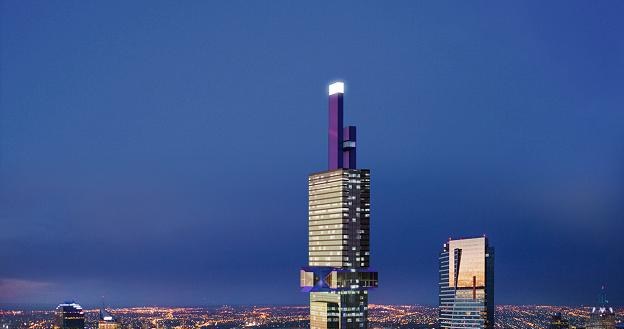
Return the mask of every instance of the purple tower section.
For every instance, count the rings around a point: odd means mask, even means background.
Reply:
[[[344,82],[336,82],[329,85],[329,114],[328,147],[328,170],[334,170],[342,168],[351,169],[356,169],[356,126],[343,127],[343,106],[344,86]]]
[[[344,128],[343,137],[343,164],[344,168],[352,169],[356,169],[356,126],[349,126]]]
[[[344,84],[338,82],[329,86],[329,118],[328,161],[329,159],[328,168],[329,170],[333,170],[343,168],[343,100]]]

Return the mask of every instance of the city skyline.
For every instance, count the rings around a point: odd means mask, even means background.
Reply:
[[[243,327],[254,327],[260,329],[281,327],[306,328],[308,319],[308,306],[253,306],[239,307],[227,306],[186,308],[182,307],[143,307],[115,308],[109,311],[118,316],[120,327],[130,329],[152,328],[154,327],[163,329],[209,327],[216,329]],[[515,329],[537,328],[550,329],[549,324],[553,323],[553,315],[559,314],[571,327],[556,327],[551,329],[571,329],[583,327],[591,316],[591,308],[540,306],[522,306],[500,305],[496,307],[496,328]],[[370,304],[370,322],[375,329],[391,327],[402,328],[434,329],[438,308],[414,305],[390,305]],[[38,328],[50,328],[54,320],[54,309],[34,311],[8,311],[0,310],[0,327],[7,329],[26,329],[31,325]],[[85,329],[97,329],[99,325],[99,308],[84,310]],[[617,323],[622,324],[624,320],[624,308],[616,309]]]
[[[306,304],[307,297],[299,292],[297,272],[307,255],[306,175],[326,167],[327,84],[343,79],[350,122],[366,133],[358,135],[358,164],[374,170],[371,248],[374,268],[382,273],[373,303],[437,305],[439,242],[485,234],[497,250],[496,302],[502,304],[588,305],[596,302],[596,289],[605,283],[614,306],[624,301],[624,258],[617,243],[624,228],[624,114],[621,87],[624,83],[622,2],[546,4],[540,2],[455,4],[400,2],[392,5],[345,3],[336,4],[248,3],[111,3],[0,1],[0,265],[0,303],[57,305],[60,301],[74,299],[85,305],[97,305],[102,295],[114,305]]]

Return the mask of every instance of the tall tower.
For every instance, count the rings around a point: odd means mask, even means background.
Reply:
[[[309,265],[300,269],[301,291],[310,293],[310,329],[359,329],[368,327],[368,289],[377,287],[377,273],[369,268],[370,244],[370,170],[356,168],[356,130],[354,126],[343,127],[343,108],[344,82],[337,82],[329,85],[329,109],[328,170],[308,176],[309,192],[309,214],[308,218],[309,236]]]
[[[592,308],[589,319],[586,324],[586,329],[616,329],[615,318],[615,313],[612,307],[609,306],[609,303],[606,297],[605,288],[603,285],[601,292],[599,300],[598,306]]]
[[[439,328],[443,329],[450,328],[490,329],[494,327],[494,248],[490,247],[486,237],[451,240],[445,243],[439,257],[440,266],[439,301]]]

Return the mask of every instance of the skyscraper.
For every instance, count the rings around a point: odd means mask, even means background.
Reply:
[[[593,307],[586,325],[586,329],[616,329],[615,320],[615,313],[612,307],[609,306],[609,303],[606,297],[605,288],[603,285],[601,292],[599,300],[598,306]]]
[[[83,309],[80,305],[72,301],[70,301],[58,305],[55,311],[55,318],[54,329],[84,329],[85,323],[85,318]]]
[[[489,246],[487,237],[474,238],[451,240],[445,243],[439,257],[440,267],[439,272],[440,276],[439,289],[439,328],[494,328],[494,248]]]
[[[308,218],[309,230],[309,266],[301,268],[300,275],[302,291],[310,293],[310,329],[353,329],[367,328],[368,302],[368,289],[377,287],[377,273],[369,268],[370,242],[370,170],[356,168],[356,126],[343,127],[343,107],[344,83],[336,82],[329,86],[328,170],[308,176],[309,192],[309,214]]]

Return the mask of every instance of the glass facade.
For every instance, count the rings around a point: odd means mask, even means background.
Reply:
[[[311,329],[341,328],[367,328],[368,298],[368,288],[374,288],[377,284],[377,273],[368,270],[370,253],[370,171],[365,169],[348,169],[343,168],[335,170],[309,175],[309,267],[302,269],[301,276],[301,287],[310,290],[310,304],[311,312],[310,325]]]
[[[98,322],[98,329],[119,329],[120,325],[119,323],[115,321],[101,320],[99,321]]]
[[[593,308],[588,321],[587,320],[586,329],[616,329],[615,313],[614,313],[612,308],[604,309],[599,309]]]
[[[370,174],[368,170],[348,169],[339,169],[309,176],[309,266],[325,266],[343,268],[353,268],[368,267],[370,249],[369,240]]]
[[[79,304],[72,302],[68,302],[58,305],[55,311],[55,318],[54,329],[84,329],[85,323],[85,319],[84,312],[82,308]]]
[[[616,324],[615,313],[612,307],[609,306],[609,303],[606,297],[605,287],[603,285],[599,300],[599,305],[592,308],[590,316],[586,324],[586,329],[616,329]]]
[[[340,311],[338,303],[330,301],[319,301],[310,301],[310,328],[318,329],[321,328],[338,329],[339,327]]]
[[[494,320],[494,249],[488,245],[488,240],[484,237],[466,239],[450,240],[444,245],[439,257],[440,266],[439,317],[439,328],[493,328]]]

